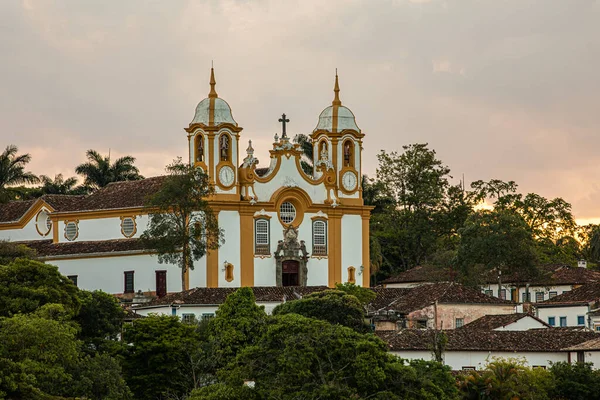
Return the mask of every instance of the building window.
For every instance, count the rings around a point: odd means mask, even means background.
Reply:
[[[183,313],[181,317],[181,319],[182,323],[191,324],[196,322],[195,315],[194,313]]]
[[[223,161],[230,161],[230,153],[231,149],[230,142],[231,144],[230,138],[228,134],[221,134],[219,140],[220,160]]]
[[[549,294],[549,299],[551,299],[557,296],[557,291],[550,291]]]
[[[124,274],[124,293],[134,293],[134,271],[125,271]]]
[[[459,328],[463,326],[464,326],[464,318],[456,318],[455,321],[455,328]]]
[[[547,366],[539,365],[534,365],[533,364],[532,369],[544,369],[545,371],[546,367]]]
[[[425,319],[417,319],[419,320],[414,320],[413,324],[415,329],[426,329],[427,327],[427,320]]]
[[[160,298],[161,297],[165,296],[167,293],[167,271],[163,270],[155,271],[156,296]]]
[[[125,237],[129,238],[133,236],[136,232],[136,223],[134,218],[132,217],[122,217],[121,220],[121,232]]]
[[[577,316],[577,325],[581,326],[585,325],[585,316],[581,315],[579,316]]]
[[[313,221],[313,256],[327,256],[327,222],[322,220]]]
[[[488,289],[484,291],[484,294],[491,297],[493,296],[493,291]]]
[[[355,272],[355,267],[351,266],[349,267],[348,268],[348,283],[352,283],[352,284],[356,283]]]
[[[290,202],[283,202],[280,207],[280,218],[282,222],[286,224],[290,224],[295,220],[296,216],[296,209],[292,203]]]
[[[501,299],[506,300],[506,289],[501,289],[499,292],[499,298]]]
[[[464,371],[474,371],[477,369],[473,366],[463,366],[462,369]]]
[[[78,226],[77,222],[71,221],[65,223],[65,238],[70,241],[72,241],[76,239],[78,235]]]
[[[75,286],[78,286],[78,275],[68,275],[67,278],[71,280]]]
[[[548,324],[553,327],[556,325],[555,317],[548,317]]]
[[[354,146],[353,141],[349,139],[344,142],[343,146],[344,166],[345,167],[354,167]]]
[[[48,211],[44,209],[38,213],[36,217],[36,228],[38,232],[41,236],[45,236],[49,234],[51,230],[52,226],[52,222],[49,215]]]
[[[270,224],[268,219],[260,219],[255,220],[255,254],[260,255],[270,255]]]
[[[211,319],[215,317],[214,313],[203,313],[201,317],[203,322]]]
[[[225,266],[225,279],[228,283],[229,282],[233,281],[234,277],[233,270],[234,266],[230,263],[226,263]]]
[[[202,135],[201,134],[197,134],[195,138],[195,161],[198,162],[204,162],[204,139]]]
[[[600,332],[600,325],[595,325],[595,331]]]
[[[583,351],[578,351],[577,354],[577,363],[585,363],[585,356]]]
[[[522,301],[523,303],[530,302],[531,300],[531,293],[525,292],[523,293],[522,294]]]
[[[559,318],[560,327],[566,327],[567,325],[567,317],[565,316],[563,316]]]
[[[536,302],[543,302],[544,300],[544,292],[539,292],[538,290],[535,295]]]

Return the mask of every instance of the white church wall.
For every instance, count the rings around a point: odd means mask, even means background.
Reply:
[[[48,235],[44,236],[40,235],[36,229],[36,225],[35,216],[21,229],[20,228],[14,229],[0,230],[0,240],[17,241],[41,240],[45,240],[52,239],[52,230]]]
[[[156,291],[156,282],[155,271],[167,270],[167,292],[176,292],[181,290],[181,274],[178,266],[170,264],[160,264],[157,257],[146,254],[129,256],[50,260],[46,262],[58,266],[60,273],[66,276],[73,275],[78,276],[78,287],[87,290],[102,290],[109,293],[124,293],[124,271],[134,271],[134,291]]]
[[[307,266],[308,270],[307,281],[307,286],[328,286],[328,258],[314,258],[310,257],[308,261]]]
[[[218,287],[239,287],[241,284],[241,266],[240,262],[241,258],[240,225],[240,217],[238,211],[220,211],[218,216],[220,228],[224,229],[225,243],[219,248],[218,267],[219,267],[218,282]],[[230,263],[234,266],[233,271],[234,279],[230,282],[226,282],[224,268],[225,263]]]
[[[189,271],[189,285],[190,289],[197,287],[206,287],[207,271],[206,273],[207,257],[206,255],[198,260],[194,261],[194,269]]]
[[[294,157],[288,158],[284,156],[280,159],[281,164],[280,168],[275,177],[270,181],[266,183],[255,182],[254,187],[255,192],[260,201],[269,201],[273,193],[282,187],[298,187],[305,191],[311,198],[313,203],[323,203],[327,197],[327,193],[323,184],[317,185],[313,185],[309,183],[302,177],[298,171]]]
[[[254,286],[276,286],[276,260],[272,255],[271,257],[262,258],[254,257]]]
[[[78,223],[78,237],[73,241],[95,241],[117,239],[126,239],[121,230],[121,217],[113,217],[110,218],[81,219]],[[148,215],[135,215],[136,233],[131,237],[135,238],[138,237],[146,230],[148,222]],[[64,236],[65,222],[60,220],[59,231],[59,242],[69,242]]]
[[[358,275],[361,273],[362,259],[362,219],[360,215],[344,215],[341,220],[342,228],[341,227],[342,257],[342,283],[348,282],[348,267],[353,266],[355,269],[355,282],[358,286],[362,285],[362,275]]]
[[[495,358],[524,358],[529,366],[542,366],[549,368],[552,363],[563,361],[567,361],[567,352],[519,352],[497,351],[446,351],[443,356],[444,358],[444,364],[449,366],[453,370],[461,370],[464,368],[475,368],[478,370],[484,369],[487,364]],[[415,359],[432,360],[433,358],[431,351],[408,351],[392,351],[391,353],[405,359]]]

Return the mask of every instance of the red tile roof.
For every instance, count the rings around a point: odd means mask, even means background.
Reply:
[[[131,238],[133,239],[117,239],[101,241],[85,241],[69,242],[53,243],[52,240],[46,240],[19,242],[36,251],[38,257],[43,258],[52,258],[58,256],[85,254],[127,252],[144,250],[139,239]]]
[[[550,328],[532,329],[524,331],[497,331],[460,329],[444,331],[448,339],[446,351],[476,351],[539,352],[554,352],[597,338],[597,334],[591,331],[583,331],[563,330]],[[404,329],[397,331],[375,331],[376,335],[386,342],[392,351],[423,350],[430,350],[432,345],[434,330]]]
[[[4,204],[0,204],[0,223],[18,222],[26,213],[36,200],[27,200],[23,201],[12,201]]]
[[[540,303],[536,303],[536,307],[567,305],[587,304],[600,302],[600,282],[591,282],[567,292]]]

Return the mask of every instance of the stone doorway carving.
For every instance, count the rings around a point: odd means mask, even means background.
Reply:
[[[292,226],[288,226],[284,231],[284,240],[278,241],[277,249],[274,254],[276,262],[276,286],[307,286],[307,275],[308,269],[307,267],[308,255],[304,241],[298,241],[298,229]]]

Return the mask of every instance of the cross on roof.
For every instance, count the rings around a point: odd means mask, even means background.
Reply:
[[[286,123],[287,123],[291,121],[288,119],[286,119],[286,114],[284,113],[283,112],[282,117],[278,121],[282,123],[282,138],[287,138],[286,131]]]

